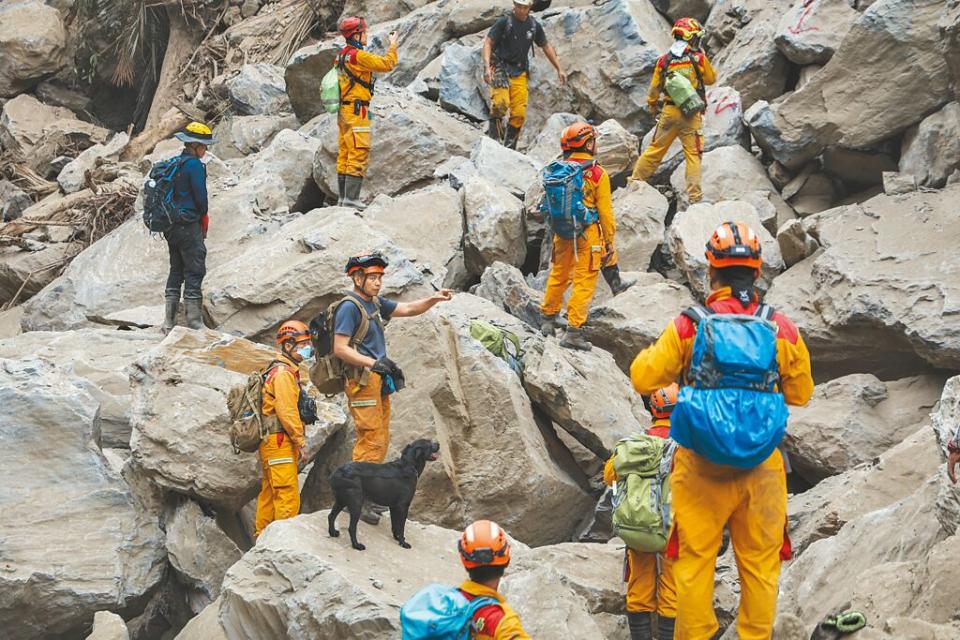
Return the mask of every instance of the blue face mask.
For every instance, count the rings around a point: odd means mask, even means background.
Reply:
[[[312,345],[307,345],[298,349],[297,350],[297,354],[305,360],[311,358],[313,354],[313,349]]]

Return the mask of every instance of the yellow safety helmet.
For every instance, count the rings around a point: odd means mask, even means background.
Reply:
[[[213,133],[209,127],[201,122],[192,121],[183,129],[174,135],[177,139],[185,143],[198,143],[206,145],[210,145],[214,142]]]

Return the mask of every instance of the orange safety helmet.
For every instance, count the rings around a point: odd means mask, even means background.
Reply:
[[[364,275],[373,274],[383,274],[389,263],[385,257],[377,251],[350,257],[345,267],[345,273],[349,276],[361,269]]]
[[[672,412],[677,402],[679,390],[679,386],[676,382],[670,385],[659,389],[650,396],[650,411],[655,418],[668,418]]]
[[[595,153],[596,133],[594,127],[588,123],[584,122],[577,122],[563,129],[560,140],[560,144],[562,151],[566,152],[585,151],[591,153]]]
[[[287,341],[292,340],[297,343],[310,341],[310,333],[306,324],[300,321],[294,320],[285,321],[278,329],[276,336],[276,344],[281,347]]]
[[[463,565],[467,570],[483,566],[507,566],[510,561],[510,546],[505,533],[501,527],[494,522],[487,520],[479,520],[468,526],[464,531],[458,544],[458,548]]]
[[[724,268],[734,266],[744,266],[760,270],[762,263],[760,238],[746,223],[728,221],[719,226],[706,244],[706,257],[710,265],[715,268]]]
[[[348,41],[356,35],[365,32],[367,29],[367,24],[363,17],[358,17],[350,16],[342,19],[338,26],[340,32]]]
[[[674,38],[679,38],[688,42],[697,37],[702,37],[705,31],[703,27],[698,20],[689,17],[685,17],[677,20],[674,24],[671,32]]]

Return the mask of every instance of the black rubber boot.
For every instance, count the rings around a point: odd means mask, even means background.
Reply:
[[[672,640],[674,637],[676,619],[674,618],[662,616],[658,616],[657,627],[657,640]]]
[[[499,118],[491,118],[488,122],[487,136],[499,143],[503,143],[503,131],[502,120]]]
[[[651,612],[627,612],[627,617],[631,640],[652,640]]]
[[[342,174],[338,173],[338,197],[337,206],[342,206],[345,192],[346,174]]]
[[[557,313],[552,315],[542,315],[541,319],[540,330],[543,336],[553,336],[558,326],[557,317],[558,319]]]
[[[161,329],[162,333],[166,335],[176,326],[177,320],[177,316],[179,312],[180,296],[178,291],[176,294],[168,293],[165,297],[165,317]]]
[[[363,503],[360,519],[366,523],[375,526],[379,524],[381,517],[380,513],[375,510],[373,505],[369,503]]]
[[[573,349],[587,351],[592,350],[592,345],[583,334],[581,327],[576,327],[568,326],[563,338],[560,342],[560,346]]]
[[[184,302],[186,317],[186,324],[189,329],[200,329],[204,328],[202,316],[202,298],[185,298]]]
[[[600,269],[604,279],[610,288],[614,296],[625,291],[635,284],[635,280],[626,280],[622,279],[620,274],[619,265],[612,265]]]
[[[503,146],[511,149],[516,150],[521,129],[510,125],[509,124],[503,141]]]
[[[360,199],[360,195],[364,178],[359,176],[345,175],[345,181],[344,198],[341,206],[354,208],[362,211],[366,206]]]

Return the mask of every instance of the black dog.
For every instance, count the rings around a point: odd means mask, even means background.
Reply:
[[[362,462],[352,462],[339,467],[330,475],[330,482],[335,498],[335,503],[329,515],[329,533],[331,537],[339,537],[339,532],[335,526],[336,517],[346,508],[350,515],[349,531],[353,549],[362,551],[366,547],[357,541],[357,528],[364,500],[390,508],[392,535],[404,549],[412,548],[404,539],[404,530],[410,504],[415,494],[417,482],[428,460],[433,461],[439,457],[439,443],[425,439],[419,439],[406,446],[398,459],[388,463],[381,464]]]

